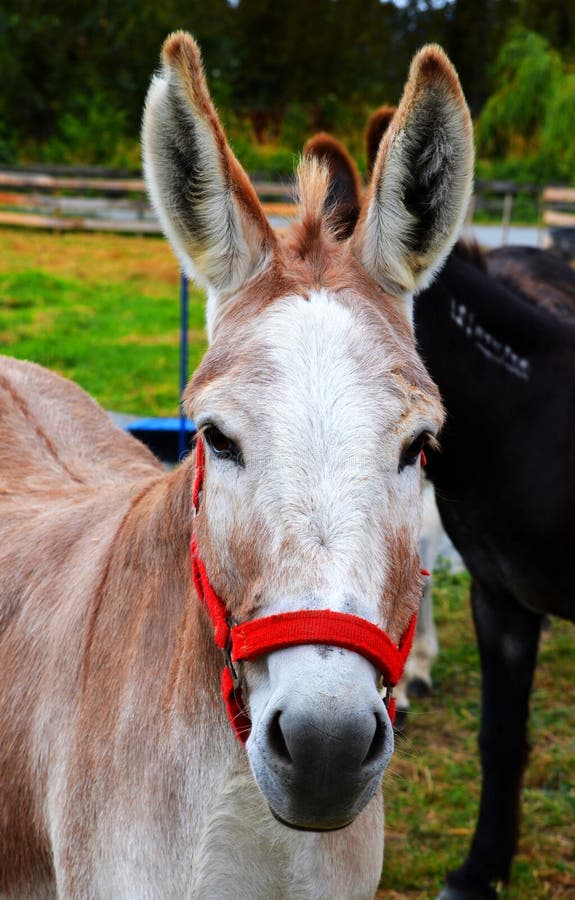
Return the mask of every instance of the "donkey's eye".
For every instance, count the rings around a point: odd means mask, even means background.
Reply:
[[[398,471],[401,472],[405,467],[414,465],[426,447],[431,441],[431,435],[427,432],[423,432],[402,449]]]
[[[243,460],[240,448],[236,442],[229,438],[218,428],[214,424],[209,424],[202,430],[202,434],[207,444],[216,456],[221,459],[229,460],[239,465],[243,465]]]

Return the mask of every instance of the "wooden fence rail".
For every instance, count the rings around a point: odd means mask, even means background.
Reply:
[[[162,231],[148,201],[143,179],[103,169],[93,170],[80,169],[34,171],[20,170],[0,170],[0,225],[51,229],[61,231],[106,231],[142,234],[158,234]],[[575,226],[575,189],[550,187],[543,190],[535,186],[518,184],[508,181],[477,181],[472,214],[484,211],[499,218],[502,226],[502,244],[506,242],[514,211],[520,198],[526,198],[537,211],[540,227],[572,230]],[[291,184],[256,180],[254,184],[266,213],[280,227],[296,216]]]
[[[575,188],[553,187],[548,187],[543,190],[541,197],[542,205],[542,218],[545,225],[552,227],[566,227],[575,228]]]
[[[54,174],[44,172],[0,171],[0,225],[51,229],[65,231],[75,230],[120,232],[146,234],[160,233],[161,229],[147,198],[144,180],[140,178],[112,177],[103,173],[97,176]],[[292,187],[287,184],[260,181],[255,184],[267,215],[284,219],[294,218],[297,209],[291,201]]]

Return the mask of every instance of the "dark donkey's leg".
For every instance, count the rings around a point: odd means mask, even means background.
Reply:
[[[528,756],[527,731],[530,695],[536,661],[542,617],[524,608],[508,595],[492,595],[474,582],[472,589],[472,604],[482,669],[482,713],[479,743],[482,767],[482,785],[479,818],[469,854],[462,866],[448,875],[447,886],[441,896],[445,900],[478,900],[497,896],[491,884],[509,879],[511,862],[518,843],[521,778]]]

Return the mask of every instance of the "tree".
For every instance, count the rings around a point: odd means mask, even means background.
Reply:
[[[498,87],[486,102],[476,128],[479,152],[487,156],[520,161],[522,171],[530,172],[530,177],[541,181],[554,180],[575,180],[575,145],[573,141],[573,124],[575,120],[575,74],[569,73],[559,53],[539,34],[516,30],[502,48],[497,62],[496,71]]]
[[[469,105],[473,116],[478,116],[493,86],[493,64],[510,28],[518,21],[520,0],[455,0],[451,9],[447,11],[448,21],[445,47],[457,70]]]
[[[575,5],[572,0],[520,0],[520,19],[522,26],[526,29],[537,33],[546,38],[549,43],[560,52],[565,60],[571,62],[575,61]]]
[[[550,101],[556,90],[561,74],[561,61],[559,56],[540,35],[530,32],[516,31],[502,47],[495,70],[498,87],[485,104],[478,124],[477,133],[479,148],[489,155],[503,156],[509,152],[534,150]]]
[[[146,0],[36,0],[5,0],[0,10],[0,67],[3,77],[1,109],[5,124],[18,135],[43,140],[55,134],[63,114],[83,116],[95,98],[112,109],[121,110],[129,133],[137,133],[145,94],[163,40],[170,31],[183,27],[194,31],[201,41],[208,66],[225,65],[226,59],[221,57],[222,38],[229,29],[230,6],[225,0],[187,0],[184,14],[178,0],[165,0],[160,4]]]

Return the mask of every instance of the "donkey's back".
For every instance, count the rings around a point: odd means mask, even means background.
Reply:
[[[76,385],[33,364],[0,356],[0,420],[2,424],[0,460],[0,785],[0,896],[20,896],[30,890],[34,897],[51,896],[52,871],[48,822],[50,806],[59,787],[52,775],[63,762],[62,748],[73,746],[72,731],[75,714],[75,689],[81,676],[82,652],[97,591],[115,535],[136,494],[162,471],[152,454],[113,425],[103,410]]]
[[[153,456],[139,443],[113,425],[101,407],[75,384],[35,364],[0,356],[0,420],[2,424],[2,439],[0,443],[0,490],[3,496],[6,492],[23,494],[61,487],[67,490],[76,486],[90,487],[111,482],[116,483],[157,474],[159,465]]]

